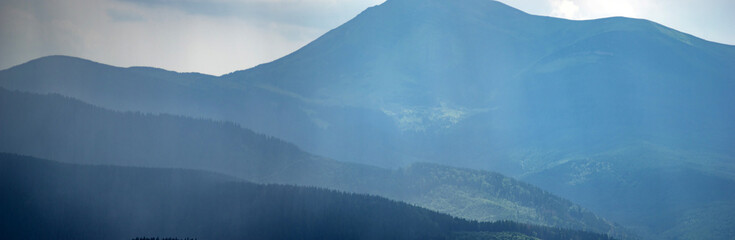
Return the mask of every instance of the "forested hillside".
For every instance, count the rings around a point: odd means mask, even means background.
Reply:
[[[508,222],[481,222],[469,221],[380,197],[339,192],[315,188],[278,185],[261,185],[238,181],[225,176],[200,171],[64,164],[30,157],[0,153],[0,209],[2,213],[0,231],[4,239],[128,239],[138,236],[160,236],[205,239],[464,239],[474,234],[478,236],[494,233],[510,232],[516,236],[524,236],[551,239],[610,239],[598,234]]]
[[[353,192],[374,194],[419,205],[427,208],[456,216],[482,221],[511,220],[560,227],[589,230],[605,233],[623,234],[616,226],[577,205],[525,183],[491,172],[445,167],[433,164],[415,164],[406,168],[391,170],[351,163],[344,163],[311,155],[288,143],[252,132],[229,123],[165,115],[114,112],[55,95],[40,95],[0,90],[0,142],[0,151],[22,154],[73,163],[196,169],[211,171],[262,183],[281,183],[323,187]]]

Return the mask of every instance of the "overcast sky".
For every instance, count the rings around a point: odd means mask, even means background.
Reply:
[[[199,72],[218,75],[249,68],[284,56],[352,18],[366,8],[381,3],[385,0],[0,0],[0,70],[40,57],[57,54],[75,56],[117,66],[150,66],[183,72]],[[533,14],[576,19],[588,19],[612,16],[623,16],[649,19],[708,40],[735,45],[735,13],[735,1],[729,0],[502,0],[507,4]]]

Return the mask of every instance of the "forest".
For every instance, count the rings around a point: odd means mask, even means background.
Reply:
[[[274,183],[321,187],[343,191],[383,196],[456,216],[479,221],[512,220],[535,224],[622,235],[626,233],[614,225],[578,205],[528,184],[494,172],[448,167],[430,163],[416,163],[401,169],[388,169],[353,163],[341,162],[309,154],[290,143],[250,131],[231,123],[169,115],[111,111],[57,95],[40,95],[0,89],[0,151],[15,153],[70,163],[193,169],[199,169],[227,175],[258,183]]]
[[[0,191],[3,197],[0,207],[4,215],[0,229],[7,239],[93,239],[134,238],[138,236],[158,236],[205,239],[452,239],[456,237],[481,236],[486,233],[511,232],[542,239],[612,239],[605,235],[505,221],[487,222],[470,221],[376,196],[342,192],[320,188],[270,184],[255,184],[216,174],[199,171],[132,167],[90,166],[68,164],[11,154],[0,154]]]

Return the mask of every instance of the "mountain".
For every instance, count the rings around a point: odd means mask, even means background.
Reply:
[[[406,202],[456,216],[482,221],[513,220],[544,225],[587,230],[624,236],[623,230],[585,209],[530,185],[492,172],[454,168],[425,163],[417,163],[405,168],[392,170],[352,163],[340,162],[312,155],[287,142],[255,133],[230,123],[168,115],[158,115],[110,111],[58,95],[42,95],[0,90],[0,151],[34,156],[80,164],[196,169],[224,174],[259,183],[275,183],[322,187],[352,192],[372,194]]]
[[[126,68],[115,67],[77,58],[64,56],[49,56],[30,61],[24,64],[0,71],[0,87],[37,93],[56,93],[71,97],[103,107],[120,111],[139,111],[147,113],[162,113],[235,122],[260,132],[294,142],[308,143],[307,150],[318,142],[320,146],[334,149],[345,148],[356,150],[352,155],[358,159],[363,155],[377,156],[385,148],[392,148],[390,138],[392,120],[381,112],[372,110],[329,106],[321,104],[307,104],[290,96],[256,87],[247,86],[211,76],[191,73],[176,73],[160,69],[136,67]],[[394,158],[387,155],[379,158],[387,162]],[[338,140],[336,133],[350,136]],[[329,112],[329,116],[314,116]],[[343,160],[355,162],[353,158]],[[321,119],[328,119],[333,122],[326,122]],[[321,137],[327,134],[331,137]],[[385,151],[389,154],[394,151]]]
[[[712,229],[710,239],[728,235],[721,229],[735,229],[730,221],[713,221],[713,216],[697,212],[732,211],[729,195],[735,171],[735,124],[735,108],[730,107],[735,100],[735,47],[709,42],[650,21],[618,17],[583,21],[576,21],[531,15],[498,2],[486,0],[391,0],[371,8],[295,52],[273,62],[219,77],[208,77],[197,86],[185,86],[186,73],[136,77],[151,80],[133,87],[114,87],[116,83],[94,85],[108,80],[109,74],[132,74],[136,69],[115,68],[68,57],[47,57],[0,71],[0,86],[16,90],[57,93],[112,109],[176,114],[232,121],[259,132],[292,142],[306,151],[334,159],[393,168],[424,161],[474,169],[491,170],[526,180],[636,229],[651,239],[671,233],[675,237],[702,238],[681,232],[682,226],[699,226]],[[708,192],[696,199],[677,191],[677,187]],[[84,66],[69,66],[60,71],[53,66],[82,61]],[[183,89],[181,93],[162,91],[148,85]],[[127,97],[111,98],[115,96],[141,96],[132,100]],[[611,196],[625,201],[608,201]],[[141,105],[128,106],[129,100]]]
[[[638,140],[652,141],[677,148],[725,152],[731,154],[732,133],[733,109],[729,107],[735,98],[731,93],[735,88],[735,47],[705,41],[646,20],[621,18],[575,21],[530,15],[495,1],[479,0],[456,1],[438,0],[403,1],[396,0],[368,9],[353,19],[295,52],[276,61],[224,76],[232,81],[294,96],[305,101],[381,111],[395,122],[387,129],[398,128],[397,156],[408,155],[421,159],[477,168],[500,169],[507,173],[521,174],[530,170],[514,155],[523,154],[530,149],[557,150],[561,152],[585,151],[594,153]],[[344,154],[328,149],[312,149],[297,141],[311,151],[339,159],[354,159],[354,149],[344,149]],[[368,157],[358,161],[384,164]],[[497,165],[497,157],[511,160]]]
[[[373,196],[345,193],[314,188],[274,185],[258,185],[203,171],[122,167],[73,165],[10,154],[0,153],[0,173],[1,210],[0,231],[5,239],[129,239],[139,236],[181,236],[205,239],[455,239],[466,239],[466,235],[496,235],[506,232],[529,239],[533,237],[548,239],[610,239],[604,235],[508,222],[479,222],[469,221],[434,212],[411,205]]]
[[[647,239],[727,239],[735,234],[730,228],[734,223],[728,216],[735,214],[735,179],[718,175],[719,170],[725,172],[727,168],[703,170],[692,167],[692,163],[683,162],[675,157],[686,157],[693,160],[711,161],[719,156],[689,155],[658,146],[645,146],[633,145],[610,152],[601,153],[587,159],[576,159],[553,167],[539,174],[532,174],[523,178],[527,181],[532,182],[545,189],[553,189],[555,194],[563,196],[575,196],[576,202],[593,210],[601,216],[623,222],[625,227],[634,230]],[[580,195],[579,192],[589,192],[597,194]],[[630,159],[637,160],[631,164]]]
[[[5,72],[4,87],[14,89],[32,89],[36,92],[46,93],[59,92],[82,99],[94,99],[94,102],[100,105],[110,105],[116,109],[123,110],[156,111],[161,108],[177,109],[173,105],[179,105],[202,109],[203,99],[210,97],[205,91],[212,81],[216,81],[216,77],[194,73],[182,74],[154,68],[136,67],[123,69],[76,58],[57,56],[36,60],[12,70]],[[145,86],[146,91],[133,91],[141,86]],[[89,80],[89,75],[95,76],[93,81]],[[34,81],[37,79],[44,79],[44,81]],[[197,99],[197,101],[188,101],[192,99]]]

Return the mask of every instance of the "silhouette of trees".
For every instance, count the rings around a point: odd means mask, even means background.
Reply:
[[[606,236],[594,233],[545,227],[508,221],[488,222],[469,221],[404,203],[375,196],[327,190],[320,188],[270,184],[266,185],[235,181],[229,178],[200,171],[101,166],[90,166],[66,164],[9,154],[0,154],[0,194],[14,197],[1,199],[0,212],[6,213],[0,227],[7,239],[24,239],[31,232],[34,239],[83,239],[128,238],[136,235],[187,236],[205,239],[450,239],[455,232],[514,232],[547,240],[610,239]]]
[[[132,239],[133,240],[198,240],[195,238],[177,238],[165,237],[161,238],[157,237],[137,237]]]

